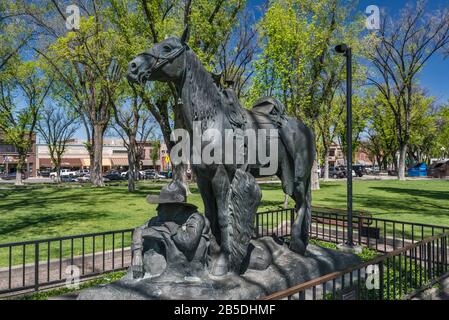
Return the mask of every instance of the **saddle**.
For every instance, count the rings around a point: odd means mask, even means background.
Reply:
[[[252,113],[263,115],[267,117],[271,122],[275,124],[278,129],[282,127],[286,119],[285,106],[278,100],[272,97],[262,97],[256,101],[252,108]]]

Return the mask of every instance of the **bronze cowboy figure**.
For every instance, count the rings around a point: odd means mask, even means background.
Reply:
[[[162,189],[159,196],[149,195],[146,200],[152,204],[157,204],[157,216],[152,218],[144,225],[135,229],[133,236],[133,243],[132,247],[133,255],[131,270],[133,278],[142,278],[147,274],[154,276],[166,272],[184,273],[184,275],[192,276],[200,272],[205,271],[208,265],[210,232],[209,221],[199,213],[195,205],[187,203],[186,191],[183,185],[177,181],[173,181]]]

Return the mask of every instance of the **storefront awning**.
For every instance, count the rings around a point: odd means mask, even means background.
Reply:
[[[154,165],[152,160],[142,160],[142,165],[145,166],[152,166]],[[160,166],[161,165],[161,161],[159,160],[156,161],[156,166]]]
[[[82,166],[82,162],[81,159],[77,158],[63,158],[61,162],[61,167],[80,167]],[[42,167],[53,167],[53,163],[52,163],[51,159],[47,158],[40,158],[39,161],[39,166]]]
[[[111,159],[112,163],[113,166],[127,166],[129,165],[128,160],[127,158],[115,158]]]
[[[102,166],[110,167],[112,166],[111,159],[106,158],[103,158],[102,161]],[[90,159],[86,158],[88,159],[84,158],[86,159],[80,159],[83,167],[90,167]]]

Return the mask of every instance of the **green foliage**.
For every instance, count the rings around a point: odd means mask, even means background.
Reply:
[[[72,288],[63,287],[46,291],[43,291],[31,294],[18,297],[12,300],[48,300],[49,298],[59,296],[70,293],[96,286],[100,285],[104,285],[118,280],[125,276],[127,272],[110,272],[112,273],[107,273],[93,280],[86,281],[81,283],[80,284],[78,289]]]
[[[150,153],[150,157],[152,161],[154,167],[155,166],[156,166],[157,161],[159,158],[159,156],[161,145],[160,141],[154,141],[152,144],[151,152]]]
[[[43,107],[45,98],[47,97],[52,80],[42,76],[41,72],[35,61],[23,61],[11,67],[7,68],[2,74],[2,80],[0,83],[0,132],[4,141],[14,146],[18,152],[19,158],[17,168],[19,171],[23,169],[27,154],[31,149],[35,137],[34,132],[38,119],[40,109]],[[17,96],[20,95],[21,99]]]

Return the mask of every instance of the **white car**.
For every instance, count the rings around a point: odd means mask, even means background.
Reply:
[[[84,174],[86,175],[77,178],[77,181],[80,182],[90,182],[91,178],[90,174]]]
[[[73,171],[69,169],[61,169],[60,172],[60,176],[63,177],[73,177],[77,176],[77,172]],[[57,176],[57,173],[55,172],[51,172],[50,174],[50,178],[54,180]]]
[[[76,170],[76,175],[80,177],[90,174],[90,170],[88,169],[82,169],[77,171]]]

